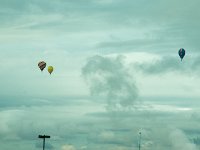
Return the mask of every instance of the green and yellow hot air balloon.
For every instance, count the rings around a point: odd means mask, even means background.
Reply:
[[[48,66],[48,72],[51,74],[52,73],[54,69],[53,66]]]

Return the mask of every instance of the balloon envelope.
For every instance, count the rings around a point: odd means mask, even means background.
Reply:
[[[51,74],[53,71],[53,66],[49,66],[48,68],[48,72]]]
[[[185,50],[182,48],[181,48],[178,53],[181,59],[182,60],[185,55]]]
[[[43,70],[46,66],[46,63],[44,61],[40,61],[38,64],[38,68],[39,67],[42,72]]]

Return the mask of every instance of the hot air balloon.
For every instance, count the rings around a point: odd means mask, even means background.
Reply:
[[[179,55],[181,59],[182,62],[182,60],[185,55],[185,51],[182,47],[178,52]]]
[[[49,66],[48,68],[48,72],[51,74],[53,71],[53,66]]]
[[[42,72],[43,70],[46,66],[46,63],[44,61],[40,61],[38,64],[38,68],[39,67]]]

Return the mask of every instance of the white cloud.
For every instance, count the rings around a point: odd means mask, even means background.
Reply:
[[[65,144],[67,145],[63,145],[61,148],[61,150],[76,150],[76,149],[73,145]]]
[[[113,132],[109,131],[104,131],[100,133],[99,137],[103,140],[113,140],[115,136]]]
[[[176,130],[170,134],[170,138],[172,143],[172,148],[175,150],[197,150],[197,148],[195,144],[191,143],[185,135],[184,133],[179,130]]]

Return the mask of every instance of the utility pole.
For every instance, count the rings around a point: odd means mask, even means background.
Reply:
[[[139,144],[138,147],[139,145],[139,150],[141,149],[141,132],[139,132]]]
[[[50,138],[50,136],[46,135],[39,135],[38,138],[42,138],[43,140],[43,150],[45,150],[45,138]]]

